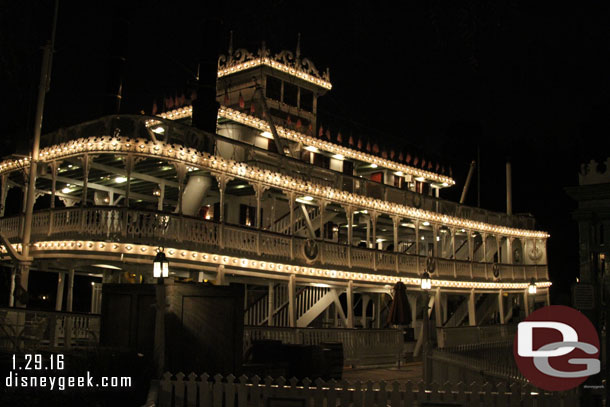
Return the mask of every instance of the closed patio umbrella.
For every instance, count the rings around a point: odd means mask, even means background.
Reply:
[[[393,289],[394,293],[394,296],[388,316],[388,324],[397,325],[408,325],[411,323],[412,319],[411,311],[406,292],[406,286],[400,281],[395,284]]]

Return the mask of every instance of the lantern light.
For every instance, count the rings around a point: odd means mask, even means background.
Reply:
[[[160,248],[153,262],[153,275],[156,279],[161,277],[165,278],[169,276],[169,264],[166,256],[162,248]]]
[[[424,272],[421,278],[421,289],[424,290],[430,290],[431,288],[431,282],[430,275],[428,272]]]
[[[534,279],[532,278],[528,287],[528,292],[531,296],[532,295],[536,294],[537,290],[536,283]]]

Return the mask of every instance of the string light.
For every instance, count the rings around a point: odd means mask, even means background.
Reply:
[[[198,169],[206,169],[216,173],[222,173],[231,177],[239,177],[248,181],[259,182],[263,184],[319,199],[327,199],[342,204],[357,206],[363,209],[427,222],[480,231],[497,235],[545,239],[549,237],[548,233],[541,231],[525,230],[495,225],[451,216],[355,194],[339,189],[303,181],[286,175],[210,154],[191,148],[143,139],[132,139],[121,136],[102,136],[76,139],[41,149],[40,159],[44,162],[78,156],[84,153],[119,153],[148,157],[162,157],[170,161],[181,162]],[[13,160],[9,159],[0,163],[0,174],[29,166],[29,162],[23,159]]]
[[[300,274],[341,281],[355,280],[361,283],[383,284],[401,282],[410,286],[421,287],[422,282],[420,277],[403,277],[394,275],[386,275],[344,271],[309,267],[302,267],[272,262],[260,262],[241,257],[223,256],[195,251],[182,251],[172,248],[166,250],[167,259],[174,259],[177,265],[182,259],[191,263],[196,260],[186,260],[192,258],[199,258],[204,259],[198,263],[229,264],[233,267],[273,272],[283,274]],[[33,243],[32,253],[35,257],[39,252],[52,251],[73,251],[114,253],[118,255],[131,255],[136,248],[140,252],[134,259],[143,256],[154,257],[157,253],[157,246],[119,243],[100,249],[99,242],[91,241],[68,241],[42,241]],[[444,280],[432,279],[431,286],[451,289],[512,290],[520,291],[526,289],[530,286],[530,282],[489,282]],[[548,288],[553,284],[549,281],[536,281],[535,286],[542,289]],[[21,251],[21,244],[12,244],[16,251]],[[4,246],[0,246],[0,252],[5,253],[8,252]],[[123,256],[121,261],[128,261],[131,256]]]

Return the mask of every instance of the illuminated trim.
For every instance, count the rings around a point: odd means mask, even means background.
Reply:
[[[371,210],[393,215],[451,226],[507,236],[538,238],[548,238],[549,234],[542,231],[533,231],[494,225],[450,216],[351,193],[338,189],[302,181],[292,177],[221,157],[213,156],[205,152],[200,152],[195,149],[144,139],[133,139],[121,136],[103,136],[77,139],[41,149],[40,160],[44,162],[74,156],[85,153],[129,153],[149,157],[161,157],[167,160],[181,162],[187,165],[225,174],[299,194],[299,196],[306,195],[319,199],[328,199],[344,205],[353,205],[362,209]],[[29,159],[9,160],[0,163],[0,174],[29,166]]]
[[[332,154],[338,154],[346,158],[349,158],[390,169],[396,172],[400,172],[427,180],[439,183],[444,186],[448,186],[455,185],[456,182],[450,177],[419,169],[410,166],[397,163],[393,161],[345,147],[280,126],[276,126],[277,133],[282,138],[297,142],[323,150]],[[264,131],[270,132],[271,128],[267,121],[261,119],[238,111],[225,106],[220,106],[218,113],[218,117],[227,119]],[[158,116],[164,119],[175,120],[186,118],[192,116],[192,106],[187,106],[159,114]],[[146,125],[151,126],[157,124],[150,120]]]
[[[373,274],[340,270],[298,266],[288,264],[257,260],[196,251],[165,247],[164,252],[169,260],[209,263],[244,269],[252,269],[270,272],[275,272],[288,275],[292,274],[307,277],[330,279],[344,282],[352,280],[365,283],[388,284],[393,284],[400,281],[407,285],[417,287],[421,287],[421,278],[399,277],[392,275]],[[112,254],[145,256],[153,258],[157,253],[158,246],[143,245],[128,243],[70,240],[63,241],[42,241],[33,243],[31,253],[34,257],[37,253],[47,251],[83,251]],[[531,282],[513,283],[459,281],[431,279],[433,287],[465,289],[489,289],[526,290]],[[536,286],[543,289],[552,286],[551,281],[537,281]],[[21,251],[22,244],[12,244],[16,251]],[[6,253],[6,247],[0,246],[1,253]]]
[[[319,78],[296,69],[267,57],[259,57],[254,59],[239,63],[223,69],[218,69],[217,77],[219,78],[242,71],[262,66],[267,66],[287,74],[301,79],[328,90],[332,89],[332,84],[328,81]]]

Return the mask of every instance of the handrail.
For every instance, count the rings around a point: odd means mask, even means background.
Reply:
[[[221,248],[259,258],[274,258],[294,263],[311,265],[313,261],[305,256],[303,248],[307,239],[273,232],[220,223],[208,220],[165,212],[103,206],[103,207],[67,208],[38,211],[34,214],[32,235],[39,240],[47,240],[51,237],[82,239],[83,235],[90,239],[113,240],[119,242],[158,244],[159,241],[180,242],[182,248],[214,250]],[[425,265],[425,256],[365,248],[325,241],[319,241],[321,255],[314,259],[313,263],[319,266],[328,266],[367,271],[395,271],[408,276],[418,277]],[[441,258],[437,258],[438,272],[442,278],[450,279],[467,277],[482,281],[493,281],[493,275],[485,270],[491,270],[491,263]],[[503,280],[528,281],[532,278],[546,277],[546,265],[500,265]],[[13,218],[1,218],[0,229],[12,242],[20,237],[20,223]],[[456,265],[455,275],[450,265]],[[538,275],[539,268],[544,275]]]

